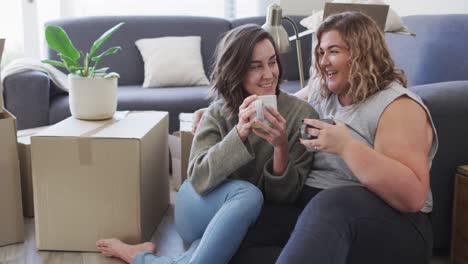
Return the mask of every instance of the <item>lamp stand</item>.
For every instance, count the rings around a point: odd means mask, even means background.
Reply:
[[[302,54],[300,40],[298,35],[298,31],[297,27],[295,23],[290,17],[286,16],[284,16],[283,19],[284,19],[291,23],[292,26],[294,30],[296,38],[296,44],[298,63],[299,72],[300,82],[301,88],[305,87],[304,80],[304,75],[302,58]]]

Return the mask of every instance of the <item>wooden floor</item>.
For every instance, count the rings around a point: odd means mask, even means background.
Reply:
[[[126,262],[113,258],[105,257],[98,253],[65,252],[59,251],[38,251],[36,247],[34,227],[34,218],[24,218],[25,224],[25,242],[23,243],[0,247],[0,264],[121,264]],[[169,256],[176,256],[184,252],[184,246],[182,241],[175,229],[173,215],[173,202],[175,194],[173,191],[171,194],[171,204],[157,229],[153,235],[151,241],[157,245],[157,250],[158,254]]]
[[[38,251],[35,244],[34,219],[30,218],[25,218],[25,242],[18,244],[8,246],[0,247],[0,264],[122,264],[124,262],[114,258],[107,258],[98,253],[60,252],[62,251]],[[171,191],[171,203],[163,219],[152,237],[151,241],[157,245],[157,253],[161,255],[170,256],[176,256],[184,252],[184,246],[182,241],[175,229],[174,224],[174,209],[173,204],[175,193]],[[449,264],[448,257],[433,258],[430,264]]]

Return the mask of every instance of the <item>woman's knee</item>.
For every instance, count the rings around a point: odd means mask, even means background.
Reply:
[[[307,210],[317,210],[322,213],[333,212],[347,212],[359,210],[367,203],[374,199],[378,199],[370,191],[363,187],[359,186],[344,186],[346,187],[333,188],[324,190],[317,194],[309,203],[306,207]]]
[[[364,205],[361,201],[368,198],[368,190],[359,186],[346,186],[348,187],[343,187],[324,190],[319,193],[310,201],[301,214],[298,223],[300,225],[327,225],[336,227],[341,226],[345,227],[351,220],[360,215],[367,213]]]
[[[263,206],[264,200],[263,194],[256,186],[252,186],[255,188],[253,188],[248,192],[251,192],[249,196],[252,201],[252,217],[254,217],[253,222],[257,219],[260,213]]]
[[[178,232],[184,241],[190,243],[201,237],[209,220],[204,218],[208,217],[208,213],[199,201],[201,198],[195,191],[187,179],[180,187],[176,195],[176,198],[174,211],[175,225]]]
[[[195,192],[190,182],[186,180],[180,188],[176,196],[175,213],[175,221],[176,227],[184,241],[190,242],[201,237],[206,227],[219,209],[227,204],[237,214],[241,214],[247,220],[253,223],[257,218],[261,210],[263,203],[263,194],[256,186],[248,182],[240,180],[228,180],[224,182],[215,189],[206,195],[202,196]]]
[[[248,216],[252,217],[252,221],[255,221],[259,214],[262,208],[264,200],[263,195],[259,188],[252,184],[246,181],[238,180],[230,180],[230,184],[234,184],[236,187],[229,195],[228,199],[235,202],[239,204],[239,209]]]
[[[186,180],[180,187],[178,192],[176,193],[175,208],[175,215],[178,219],[177,215],[183,213],[181,214],[188,215],[192,208],[193,208],[192,203],[197,199],[199,195],[197,194],[188,180]]]

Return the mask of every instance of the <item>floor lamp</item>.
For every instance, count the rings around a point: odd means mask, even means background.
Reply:
[[[280,53],[285,53],[289,51],[290,47],[289,38],[287,33],[285,29],[282,25],[283,19],[289,21],[294,29],[296,40],[296,46],[297,52],[300,83],[302,89],[305,86],[304,81],[304,77],[302,57],[300,41],[298,34],[298,30],[296,24],[291,18],[286,16],[282,17],[282,8],[277,4],[272,4],[268,6],[266,21],[262,28],[271,34]]]

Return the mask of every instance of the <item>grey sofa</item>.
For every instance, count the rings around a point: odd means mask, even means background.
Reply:
[[[179,123],[177,115],[181,112],[192,112],[209,104],[208,92],[209,86],[185,87],[142,88],[144,77],[144,64],[140,53],[135,44],[136,40],[144,38],[154,38],[166,36],[189,36],[194,35],[202,37],[201,50],[205,73],[209,76],[215,47],[223,33],[242,24],[251,23],[262,24],[266,21],[264,17],[256,17],[232,20],[218,18],[179,16],[128,16],[124,17],[94,17],[58,20],[47,23],[61,26],[67,32],[78,50],[87,51],[95,39],[108,29],[119,22],[123,21],[127,23],[109,39],[101,49],[105,50],[111,46],[121,46],[122,50],[118,53],[104,58],[100,64],[120,74],[118,94],[118,110],[153,110],[170,111],[170,132],[178,130]],[[5,79],[4,86],[4,91],[6,107],[17,117],[18,128],[22,129],[53,124],[64,119],[70,115],[68,103],[68,94],[62,92],[55,87],[44,73],[31,71],[11,76]],[[291,51],[281,56],[285,67],[285,79],[287,80],[282,87],[286,90],[292,92],[296,91],[300,88],[295,45],[292,45]],[[310,58],[311,41],[303,41],[302,50],[304,58]],[[48,58],[59,59],[55,51],[48,49]],[[310,60],[306,60],[306,78]],[[298,23],[302,17],[292,17]],[[292,28],[285,25],[292,36]],[[299,30],[306,30],[301,26]]]
[[[397,66],[405,70],[408,76],[410,89],[418,94],[430,109],[438,134],[440,146],[431,168],[431,186],[434,198],[434,210],[431,217],[433,227],[435,253],[447,254],[450,247],[452,205],[455,169],[457,165],[468,164],[468,126],[466,115],[468,111],[468,54],[465,47],[468,42],[468,15],[432,15],[410,16],[402,18],[404,22],[417,37],[387,34],[386,39]],[[51,22],[65,28],[80,49],[87,49],[92,41],[102,32],[120,21],[127,21],[126,25],[110,39],[108,45],[122,45],[123,51],[117,55],[108,57],[102,65],[108,65],[122,76],[120,81],[118,109],[145,110],[145,109],[170,111],[171,130],[176,130],[178,123],[177,116],[179,112],[190,112],[207,105],[210,101],[206,97],[207,87],[178,87],[150,89],[143,89],[141,85],[143,81],[143,61],[133,42],[140,38],[167,36],[202,35],[202,53],[205,71],[210,72],[212,54],[219,36],[231,28],[247,23],[263,24],[264,17],[245,18],[229,21],[224,19],[195,17],[101,17],[57,21]],[[17,116],[19,129],[50,124],[60,121],[69,115],[67,95],[58,91],[43,73],[35,72],[28,72],[7,77],[4,84],[4,96],[7,109]],[[282,87],[291,93],[299,89],[297,67],[294,46],[291,52],[282,57],[285,67],[287,80]],[[280,251],[274,250],[270,251],[263,248],[251,255],[251,263],[262,263],[260,251],[271,255]],[[302,51],[304,58],[310,58],[310,37],[308,41],[303,41]],[[310,66],[310,59],[305,59],[306,67]],[[55,54],[50,53],[50,57],[55,58]],[[297,22],[301,17],[294,17]]]

